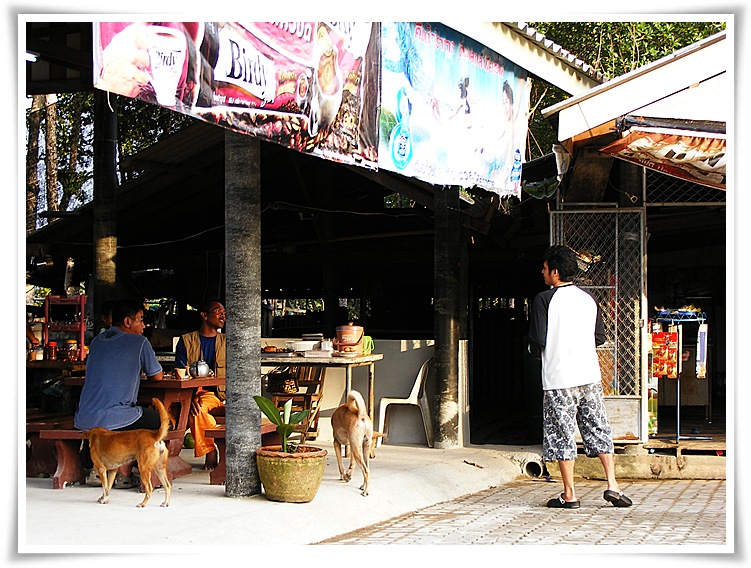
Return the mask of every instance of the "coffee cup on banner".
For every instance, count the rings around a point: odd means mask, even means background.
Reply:
[[[174,107],[176,103],[178,84],[182,75],[187,49],[187,43],[184,33],[180,30],[164,26],[153,25],[148,27],[151,84],[155,92],[158,104],[163,106]]]

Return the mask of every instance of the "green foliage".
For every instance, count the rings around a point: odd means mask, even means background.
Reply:
[[[74,207],[88,202],[92,197],[93,160],[94,130],[94,93],[63,93],[57,95],[56,112],[56,138],[58,181],[61,187],[60,210],[68,210],[70,203]],[[135,99],[117,96],[118,128],[118,148],[120,156],[133,154],[161,140],[196,120],[180,113]],[[40,165],[44,167],[43,157],[44,141],[40,139]],[[39,179],[43,187],[45,176],[40,171]],[[43,133],[45,117],[42,113],[41,121]]]
[[[157,105],[150,104],[140,100],[123,97],[118,97],[118,138],[120,145],[120,150],[123,155],[132,155],[165,138],[196,120],[191,117]]]
[[[284,404],[282,412],[268,399],[262,396],[258,395],[253,397],[261,411],[272,423],[276,425],[276,430],[280,435],[282,442],[282,451],[288,452],[288,438],[294,431],[296,425],[301,423],[309,414],[309,410],[305,410],[293,413],[291,413],[291,409],[292,399],[289,400]],[[297,447],[290,444],[290,451],[293,452]]]
[[[529,25],[580,58],[608,78],[614,78],[659,59],[725,29],[726,22],[529,22]]]
[[[581,59],[607,78],[614,78],[666,56],[676,51],[721,31],[726,28],[725,22],[527,22],[530,26]],[[530,99],[531,110],[527,158],[532,159],[540,157],[551,152],[552,144],[557,141],[557,132],[547,119],[542,116],[541,110],[567,99],[570,95],[538,78],[534,78]]]
[[[93,171],[71,171],[65,168],[60,168],[58,171],[58,181],[62,188],[64,199],[76,198],[81,203],[86,202],[86,195],[84,191],[84,184],[88,181],[93,178]]]
[[[395,193],[384,196],[384,208],[389,209],[404,209],[411,208],[413,204],[412,200],[398,193]]]
[[[93,97],[92,93],[65,93],[57,95],[58,99],[56,106],[57,114],[57,127],[56,134],[58,165],[58,171],[70,169],[72,159],[76,159],[76,168],[90,169],[93,163],[93,114],[94,110]],[[76,144],[75,152],[73,146],[74,142]],[[62,190],[66,190],[65,184]]]

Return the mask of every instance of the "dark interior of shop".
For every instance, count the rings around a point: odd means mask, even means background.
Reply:
[[[360,300],[360,323],[375,340],[433,337],[434,230],[431,186],[393,174],[338,164],[261,142],[262,227],[262,292],[264,299],[344,298]],[[196,314],[187,308],[199,306],[207,297],[224,297],[224,129],[198,122],[175,136],[121,162],[120,167],[134,175],[119,188],[117,220],[119,294],[150,299],[174,299],[177,311],[167,317],[167,327],[175,331],[194,328]],[[471,202],[462,200],[462,222],[467,250],[467,335],[470,345],[470,400],[473,443],[528,444],[540,441],[541,399],[537,366],[525,353],[526,305],[543,287],[539,260],[549,241],[549,210],[556,208],[555,198],[537,199],[525,195],[521,203],[505,204],[479,189]],[[704,428],[709,427],[708,411],[716,424],[723,418],[726,401],[725,349],[726,231],[724,192],[684,184],[678,189],[695,193],[690,203],[650,205],[649,188],[667,185],[662,174],[647,174],[647,300],[650,311],[657,306],[677,307],[690,304],[702,308],[709,324],[709,399],[684,411]],[[90,203],[64,217],[49,219],[49,224],[27,237],[27,282],[63,293],[66,259],[75,259],[73,282],[87,282],[93,270],[92,241],[93,208]],[[321,321],[314,317],[276,322],[271,335],[288,337],[321,330]],[[601,204],[634,205],[618,189],[617,160]],[[385,207],[385,200],[396,193],[406,199],[407,207]],[[667,404],[659,409],[667,424],[675,409]],[[45,87],[30,79],[28,93]],[[525,166],[525,177],[534,175],[532,167]],[[51,88],[61,88],[65,83],[51,82]]]

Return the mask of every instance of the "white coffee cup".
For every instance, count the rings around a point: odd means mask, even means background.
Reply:
[[[155,92],[158,104],[163,106],[174,107],[176,103],[176,93],[178,84],[182,74],[187,50],[187,45],[184,33],[178,29],[162,26],[148,26],[149,50],[151,66],[150,70],[151,82]]]

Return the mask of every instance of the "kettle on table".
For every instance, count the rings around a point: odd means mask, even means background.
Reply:
[[[197,378],[208,377],[211,373],[211,369],[207,363],[201,359],[192,363],[189,367],[189,372],[192,378]]]

